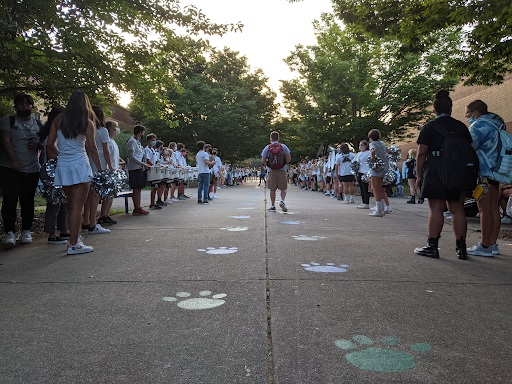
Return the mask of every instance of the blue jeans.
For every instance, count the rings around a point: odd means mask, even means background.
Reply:
[[[198,176],[198,183],[199,181],[198,190],[198,201],[207,201],[208,199],[208,190],[210,177],[210,173],[200,173]],[[204,194],[204,198],[202,198],[202,193]]]

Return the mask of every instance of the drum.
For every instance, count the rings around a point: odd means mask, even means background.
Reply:
[[[160,167],[150,167],[147,171],[147,181],[150,182],[157,182],[161,180],[162,180],[162,171]]]

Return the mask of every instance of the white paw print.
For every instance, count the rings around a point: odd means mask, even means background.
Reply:
[[[255,203],[242,203],[242,205],[255,205]]]
[[[253,207],[240,207],[235,209],[244,210],[252,210],[255,208]]]
[[[221,230],[234,231],[245,231],[249,229],[249,227],[228,227],[226,228],[220,228]]]
[[[229,216],[230,218],[241,219],[250,218],[250,216]]]
[[[211,298],[205,296],[210,296],[213,292],[206,290],[204,291],[200,291],[198,295],[203,297],[197,298],[191,298],[179,301],[176,297],[164,297],[163,300],[173,302],[178,301],[177,306],[184,309],[191,310],[197,310],[213,308],[224,304],[226,300],[220,300],[228,295],[223,293],[212,295]],[[179,298],[183,298],[192,296],[187,292],[179,292],[174,295]]]
[[[301,235],[299,236],[291,236],[296,240],[301,240],[312,241],[316,241],[320,239],[324,239],[327,237],[313,236],[309,236]]]
[[[337,266],[333,263],[327,263],[323,267],[320,263],[312,262],[308,264],[300,264],[303,266],[305,270],[309,271],[318,272],[322,272],[339,273],[348,271],[345,268],[349,267],[349,265],[341,265]]]
[[[298,225],[306,222],[298,221],[283,221],[281,223],[283,224]]]
[[[236,253],[238,250],[238,248],[234,247],[229,248],[227,247],[220,247],[217,249],[212,247],[208,247],[205,249],[199,249],[197,250],[201,252],[205,252],[208,254],[229,254]]]

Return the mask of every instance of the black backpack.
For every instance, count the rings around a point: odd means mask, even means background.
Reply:
[[[476,152],[467,139],[452,131],[444,130],[434,127],[438,133],[444,137],[443,145],[441,153],[441,164],[438,171],[440,180],[443,185],[448,191],[453,192],[471,191],[475,189],[477,184],[477,179],[479,172],[479,160]]]

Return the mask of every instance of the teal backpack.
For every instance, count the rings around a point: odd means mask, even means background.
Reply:
[[[498,154],[497,163],[495,167],[492,167],[489,158],[483,151],[479,150],[477,151],[479,155],[489,166],[491,173],[490,178],[504,185],[510,185],[512,182],[512,136],[506,130],[505,124],[498,125],[493,122],[491,122],[495,128],[499,131],[497,147],[496,147]]]

